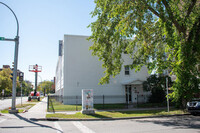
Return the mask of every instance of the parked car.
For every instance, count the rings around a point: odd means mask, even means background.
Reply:
[[[192,114],[193,115],[195,115],[200,114],[200,99],[195,99],[190,102],[187,102],[187,108],[188,112]]]

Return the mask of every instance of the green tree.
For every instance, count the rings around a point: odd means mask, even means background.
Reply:
[[[26,96],[28,96],[32,90],[32,86],[31,82],[27,81],[22,81],[22,86],[23,94]]]
[[[44,92],[45,94],[54,93],[54,90],[52,88],[53,82],[49,81],[45,81],[41,82],[38,86],[39,90]]]
[[[149,98],[149,102],[154,103],[159,103],[163,102],[166,98],[166,76],[157,76],[156,74],[149,76],[146,81],[143,82],[143,87],[145,91],[151,91],[151,96]],[[170,77],[167,76],[168,78],[168,83],[169,83],[168,87],[171,87],[172,86],[172,82]]]
[[[200,0],[178,0],[174,1],[168,0],[95,0],[96,6],[91,16],[97,18],[97,20],[89,25],[92,31],[92,35],[88,38],[93,41],[93,45],[89,48],[94,51],[91,53],[99,58],[103,63],[103,68],[105,68],[105,76],[101,78],[100,82],[101,84],[109,82],[110,76],[115,76],[120,73],[123,62],[122,57],[123,52],[127,52],[133,61],[130,66],[136,70],[140,70],[142,66],[146,65],[150,72],[156,69],[158,73],[162,73],[166,69],[172,70],[170,74],[175,74],[177,78],[173,87],[174,91],[172,95],[177,103],[184,105],[186,101],[192,98],[193,94],[199,92],[200,73],[197,69],[200,63]]]
[[[0,92],[1,94],[3,89],[4,91],[4,96],[11,96],[12,88],[12,80],[11,79],[12,75],[11,77],[12,71],[11,72],[10,68],[3,68],[2,72],[1,70],[0,73]]]
[[[28,96],[32,90],[31,85],[32,85],[31,82],[27,81],[26,83],[26,81],[22,81],[21,83],[18,82],[16,90],[17,94],[17,96],[21,96],[21,88],[20,84],[22,84],[22,94],[26,96]]]
[[[19,81],[19,77],[17,77],[16,83],[17,81],[16,88],[16,96],[21,96],[21,84],[20,86],[21,83]]]

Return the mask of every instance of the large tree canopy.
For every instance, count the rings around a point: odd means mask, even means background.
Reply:
[[[12,87],[12,83],[11,76],[12,78],[11,73],[13,72],[9,69],[11,68],[3,68],[1,72],[0,70],[0,92],[1,94],[3,89],[4,91],[4,96],[10,96],[11,95]],[[3,95],[2,93],[1,95]]]
[[[173,1],[169,0],[95,0],[96,6],[92,13],[92,17],[97,17],[96,21],[90,24],[92,35],[88,38],[94,42],[90,49],[93,50],[93,55],[98,56],[103,62],[103,66],[105,69],[105,76],[101,79],[100,83],[108,83],[111,75],[116,76],[121,70],[123,62],[122,56],[123,52],[127,52],[133,61],[131,67],[138,70],[145,64],[150,71],[155,70],[159,73],[166,69],[170,69],[172,74],[177,76],[176,82],[174,85],[174,96],[177,101],[183,101],[183,99],[188,99],[195,92],[199,92],[199,79],[200,75],[198,69],[200,61],[200,0],[177,0]]]
[[[38,86],[38,88],[40,91],[44,91],[44,94],[55,93],[54,91],[56,90],[53,90],[52,86],[53,84],[53,82],[49,81],[45,81],[41,82]],[[45,90],[46,90],[46,91],[45,92]]]

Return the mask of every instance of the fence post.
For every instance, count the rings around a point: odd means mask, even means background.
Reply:
[[[104,108],[104,94],[103,96],[103,110]]]
[[[126,101],[127,109],[129,108],[128,100],[129,100],[125,95],[126,99],[125,97]]]
[[[62,94],[60,98],[61,99],[61,103],[63,103],[64,96]]]
[[[49,113],[49,96],[48,94],[47,101],[47,110]]]
[[[76,95],[76,111],[78,111],[77,106],[78,95],[77,97]]]
[[[138,106],[138,93],[137,95],[137,108]]]

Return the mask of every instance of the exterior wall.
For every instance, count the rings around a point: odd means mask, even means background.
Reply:
[[[122,68],[121,73],[114,78],[111,78],[110,83],[105,85],[98,85],[99,81],[99,80],[104,74],[103,75],[102,63],[96,56],[92,56],[92,51],[89,51],[89,48],[92,44],[92,42],[87,40],[87,36],[66,35],[65,34],[63,43],[64,45],[63,50],[64,52],[62,58],[63,56],[63,61],[59,61],[59,62],[63,62],[63,65],[57,64],[56,83],[57,81],[56,87],[56,91],[59,91],[59,88],[64,88],[63,93],[64,91],[63,96],[81,96],[81,93],[82,89],[93,89],[94,96],[106,95],[115,96],[124,95],[125,97],[125,86],[121,83],[128,80],[140,80],[144,81],[149,76],[145,67],[142,68],[140,72],[135,73],[135,70],[130,70],[130,75],[125,75],[124,70],[124,68]],[[128,55],[123,55],[122,57],[124,61],[124,65],[127,65],[132,63]],[[114,103],[124,103],[125,98],[120,99],[122,100],[111,99],[107,102]],[[73,104],[73,103],[66,100],[64,100],[64,104]],[[60,82],[64,85],[64,86],[59,87]],[[60,76],[62,72],[65,75],[61,76]],[[63,78],[59,81],[59,77]],[[59,69],[62,67],[63,71]],[[96,100],[96,103],[98,103],[98,100]],[[59,60],[61,60],[60,57]]]
[[[63,56],[59,56],[57,64],[56,73],[55,89],[55,94],[58,95],[63,95],[63,91],[64,85],[63,87],[64,83],[63,85],[63,78],[64,80],[63,76],[64,78],[63,73],[63,69],[64,71],[63,66],[64,68],[63,63]]]

